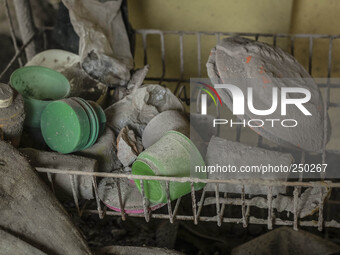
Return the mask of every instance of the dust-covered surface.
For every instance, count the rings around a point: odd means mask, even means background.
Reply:
[[[140,138],[135,135],[134,131],[129,129],[126,125],[120,132],[118,135],[117,140],[117,156],[119,160],[123,165],[125,167],[132,165],[132,163],[136,160],[138,156],[143,150],[142,142]]]
[[[97,82],[85,73],[85,71],[81,69],[80,63],[77,63],[61,72],[65,75],[73,86],[71,88],[70,96],[74,96],[83,98],[87,100],[97,101],[103,97],[107,91],[107,88],[101,83]]]
[[[95,144],[89,148],[85,150],[77,152],[75,154],[90,158],[97,160],[99,172],[110,172],[114,170],[121,169],[122,165],[117,156],[117,150],[116,139],[115,135],[111,129],[107,127],[105,127],[103,134],[99,137]]]
[[[244,244],[237,248],[232,251],[232,255],[260,254],[275,254],[279,255],[294,254],[313,254],[318,255],[325,254],[336,254],[340,253],[340,247],[331,242],[322,239],[310,233],[301,230],[299,231],[295,231],[291,228],[285,227],[281,227],[262,236]]]
[[[6,254],[11,255],[9,254],[24,255],[45,255],[47,254],[43,252],[35,248],[35,247],[11,234],[1,229],[0,230],[0,240],[1,254],[6,255]]]
[[[139,88],[121,100],[106,109],[105,111],[107,118],[107,124],[117,135],[121,129],[127,125],[136,132],[136,133],[141,138],[144,129],[151,119],[161,112],[168,110],[176,110],[183,111],[184,109],[182,104],[179,100],[170,90],[159,85],[150,84]]]
[[[293,158],[290,154],[277,152],[249,146],[217,137],[212,137],[209,144],[206,157],[206,162],[207,166],[226,166],[230,165],[236,167],[237,170],[243,166],[278,165],[289,166],[293,162]],[[264,175],[260,172],[249,173],[235,172],[222,172],[216,171],[208,175],[208,178],[213,179],[227,179],[231,178],[240,179],[255,179],[282,180],[287,180],[289,172],[283,173],[269,172]],[[223,192],[242,193],[242,185],[220,184],[220,191]],[[244,191],[248,194],[267,194],[267,187],[263,186],[253,186],[247,185]],[[285,186],[273,187],[273,194],[281,193],[285,193]],[[206,188],[210,191],[215,191],[215,184],[207,184]]]
[[[98,171],[98,165],[96,160],[79,156],[72,155],[70,154],[66,155],[55,152],[42,151],[30,148],[23,148],[18,150],[26,157],[29,162],[33,167],[52,168],[52,169],[69,170],[71,171],[78,170],[89,172],[94,172]],[[74,187],[78,197],[82,199],[93,199],[94,197],[93,189],[92,184],[92,178],[89,176],[75,175],[73,178]],[[59,175],[55,175],[53,179],[54,183],[54,187],[56,191],[56,195],[59,199],[63,199],[66,197],[73,198],[73,194],[72,187],[69,176],[61,174]],[[46,178],[46,174],[42,173],[41,176]]]
[[[276,87],[280,93],[283,87],[294,87],[305,88],[309,90],[311,94],[311,99],[304,104],[312,116],[306,116],[297,107],[288,107],[285,119],[294,119],[298,121],[298,125],[292,129],[279,125],[274,128],[268,124],[261,127],[252,127],[254,131],[277,144],[288,147],[293,147],[309,151],[316,152],[321,150],[323,146],[324,129],[324,119],[329,117],[324,115],[324,106],[320,91],[315,82],[304,68],[299,64],[295,58],[279,48],[260,42],[240,37],[232,37],[223,40],[212,49],[207,64],[207,69],[209,77],[213,84],[232,84],[237,86],[246,96],[248,92],[248,88],[253,88],[253,94],[254,108],[264,110],[271,109],[273,99],[273,88]],[[239,115],[240,120],[258,119],[262,120],[269,119],[282,119],[279,109],[270,114],[263,116],[256,115],[246,108],[245,115]],[[229,109],[233,109],[232,93],[228,90],[223,88],[216,89],[219,93],[223,102],[227,105]],[[302,97],[296,93],[287,94],[287,98],[291,99]],[[282,110],[280,106],[277,108]]]
[[[120,211],[121,207],[119,199],[119,195],[118,186],[119,185],[120,190],[122,198],[122,205],[124,209],[127,213],[144,213],[143,204],[143,198],[141,194],[133,181],[134,180],[122,179],[117,180],[112,178],[103,178],[100,182],[98,186],[98,192],[99,196],[103,203],[112,209],[116,211]],[[150,204],[150,209],[154,210],[164,206],[164,204]]]
[[[74,226],[64,209],[44,183],[39,179],[35,170],[31,167],[26,159],[16,150],[7,143],[0,141],[0,153],[1,157],[0,164],[1,195],[0,206],[0,227],[7,230],[39,249],[47,253],[62,254],[90,254],[87,244],[81,235]]]
[[[189,137],[190,135],[190,126],[188,118],[182,112],[174,110],[168,110],[170,111],[165,111],[159,114],[150,121],[145,128],[143,133],[142,140],[144,148],[148,148],[159,140],[164,136],[166,132],[172,130],[177,131]]]

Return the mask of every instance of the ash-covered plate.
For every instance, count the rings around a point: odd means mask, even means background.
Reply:
[[[244,98],[244,114],[236,114],[242,120],[260,120],[259,123],[266,123],[260,127],[254,127],[254,121],[251,128],[260,135],[277,144],[286,147],[308,151],[315,152],[322,150],[324,139],[324,120],[329,121],[328,116],[324,116],[324,106],[321,94],[317,85],[313,79],[303,67],[299,64],[295,58],[279,48],[260,42],[240,37],[233,37],[224,39],[212,49],[210,56],[207,63],[208,74],[210,79],[213,84],[231,84],[236,86],[243,92]],[[302,104],[312,116],[308,115],[295,105],[287,104],[286,109],[286,114],[284,115],[281,108],[281,92],[285,88],[300,88],[308,90],[311,96],[310,100]],[[254,110],[249,110],[249,101],[248,88],[252,88],[253,107],[257,110],[269,110],[273,105],[274,92],[273,88],[277,88],[277,105],[276,110],[265,115],[253,114]],[[223,102],[232,110],[234,98],[230,90],[225,88],[216,88]],[[300,99],[309,96],[299,92],[291,92],[286,94],[286,99]],[[328,128],[327,141],[330,135],[330,128]],[[276,126],[270,120],[274,119]],[[285,121],[283,126],[280,122]],[[293,126],[297,123],[296,127],[286,127]]]
[[[99,197],[107,207],[115,211],[121,212],[117,182],[119,182],[120,190],[122,201],[122,205],[126,213],[132,213],[137,214],[144,213],[143,198],[141,194],[137,188],[133,180],[122,178],[118,179],[110,178],[103,178],[100,182],[98,188]],[[155,210],[165,205],[165,204],[161,203],[157,204],[151,203],[149,205],[150,210]]]

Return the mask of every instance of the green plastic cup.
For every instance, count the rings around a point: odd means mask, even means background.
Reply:
[[[19,93],[23,95],[25,103],[25,110],[26,114],[25,125],[30,127],[39,128],[40,126],[41,115],[47,105],[51,103],[52,101],[62,99],[68,96],[70,92],[70,85],[68,80],[61,73],[45,67],[37,66],[29,66],[20,68],[13,72],[10,78],[11,86],[15,88]]]
[[[153,176],[157,175],[161,176],[180,177],[189,177],[191,172],[195,174],[191,177],[203,178],[207,178],[207,174],[202,172],[198,173],[190,170],[197,165],[205,166],[204,160],[195,145],[184,135],[175,131],[168,131],[162,138],[139,155],[132,167],[132,174],[137,175],[144,175]],[[165,181],[143,180],[145,196],[153,203],[167,203],[166,186]],[[191,192],[191,183],[169,182],[170,199],[174,200]],[[199,190],[206,185],[203,183],[195,183],[194,186],[195,190]],[[141,187],[140,180],[135,180],[137,188],[141,191]]]

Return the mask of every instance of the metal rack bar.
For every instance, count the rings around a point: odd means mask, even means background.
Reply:
[[[243,227],[246,228],[248,224],[247,221],[246,216],[246,212],[245,197],[245,187],[246,186],[242,185],[242,191],[241,195],[242,205],[242,213]]]
[[[180,177],[158,176],[134,175],[131,174],[119,173],[110,172],[112,173],[100,172],[87,172],[72,170],[63,170],[57,169],[36,167],[38,168],[34,168],[39,172],[51,173],[58,174],[64,174],[71,175],[69,174],[89,176],[103,177],[122,178],[144,180],[172,181],[182,183],[186,182],[201,183],[222,183],[252,185],[274,186],[283,186],[292,187],[296,186],[307,187],[313,187],[336,188],[340,188],[340,183],[324,181],[311,181],[307,182],[299,181],[288,181],[276,180],[254,179],[203,179],[188,177]]]
[[[19,50],[15,33],[14,28],[13,21],[10,12],[8,2],[8,0],[4,0],[5,11],[9,26],[12,41],[15,51],[15,53],[18,53]],[[18,59],[19,66],[21,67],[23,64],[23,63],[20,57]]]
[[[272,199],[272,187],[270,186],[268,186],[267,200],[268,202],[268,218],[267,225],[269,230],[271,230],[273,227],[273,216]]]
[[[323,188],[321,188],[320,195],[319,211],[318,218],[318,230],[321,231],[323,230],[324,220],[323,216],[324,202],[324,192]]]
[[[313,38],[311,37],[309,37],[309,59],[308,63],[309,63],[308,67],[308,71],[311,76],[312,74],[312,63],[313,47]]]
[[[197,65],[198,70],[197,71],[198,77],[201,77],[201,35],[198,31],[197,33],[197,55],[198,67]]]
[[[278,33],[274,34],[270,33],[254,33],[232,32],[225,32],[213,31],[215,32],[207,31],[200,31],[198,32],[202,35],[214,35],[217,33],[221,35],[222,36],[244,36],[253,37],[257,36],[262,37],[272,37],[281,38],[289,38],[293,36],[295,38],[314,38],[327,39],[331,38],[335,39],[340,38],[340,35],[322,34],[298,34]],[[185,35],[197,35],[197,31],[177,30],[164,30],[164,31],[152,29],[137,29],[135,32],[138,34],[158,34],[161,32],[165,35],[179,35],[177,34],[182,33]]]
[[[75,205],[79,216],[81,215],[80,211],[79,202],[78,196],[75,185],[75,176],[73,175],[69,175],[71,186],[73,196]]]
[[[196,204],[196,200],[195,191],[194,184],[195,183],[191,182],[191,193],[192,205],[192,209],[194,220],[194,224],[198,225],[197,211]]]
[[[219,191],[219,185],[217,182],[215,185],[215,190],[216,204],[215,202],[216,207],[217,223],[218,226],[221,226],[222,220],[221,222],[221,217],[219,217],[221,213],[220,206]]]
[[[170,182],[166,181],[166,192],[167,200],[168,210],[170,223],[173,223],[173,216],[171,204],[170,194],[169,183]]]
[[[124,222],[126,219],[126,215],[124,205],[123,203],[121,190],[120,183],[120,179],[118,178],[114,180],[116,180],[117,189],[118,193],[119,201],[121,216],[121,217]]]
[[[103,219],[104,217],[103,211],[101,207],[101,203],[100,200],[98,193],[98,189],[97,185],[96,178],[94,175],[92,178],[92,184],[94,189],[95,199],[96,201],[98,214],[100,219]]]
[[[294,224],[293,226],[294,230],[298,230],[298,210],[297,212],[298,205],[298,201],[299,189],[296,185],[294,188],[293,195],[294,200],[293,201],[293,206],[294,206],[293,210],[294,220]]]
[[[19,50],[18,50],[14,56],[10,61],[3,71],[2,71],[0,75],[0,78],[1,80],[4,75],[20,56],[26,48],[34,39],[36,35],[37,34],[33,34],[27,41],[24,45],[21,46]]]
[[[150,220],[150,216],[149,201],[146,199],[144,185],[144,181],[142,180],[140,180],[141,191],[143,199],[144,219],[145,217],[146,222],[149,222]]]

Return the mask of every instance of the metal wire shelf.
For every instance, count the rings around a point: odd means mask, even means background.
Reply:
[[[320,180],[320,181],[305,182],[301,180],[292,182],[257,180],[241,180],[235,179],[223,180],[197,179],[188,177],[182,178],[159,176],[135,176],[129,174],[93,172],[82,172],[81,169],[65,170],[56,169],[36,168],[38,172],[46,173],[54,191],[53,174],[69,174],[73,193],[74,201],[77,210],[80,215],[84,213],[98,214],[101,219],[106,215],[119,216],[124,220],[129,216],[138,217],[144,217],[147,223],[153,218],[162,219],[167,219],[172,223],[176,220],[185,220],[192,221],[197,225],[200,221],[209,222],[216,222],[220,227],[222,223],[239,223],[246,227],[250,224],[266,224],[270,230],[276,225],[292,226],[295,230],[299,227],[317,227],[319,231],[329,227],[340,228],[340,222],[333,219],[329,220],[324,219],[325,196],[327,189],[340,189],[340,183]],[[308,72],[312,73],[312,66],[314,41],[320,39],[328,40],[327,71],[326,79],[331,78],[333,41],[340,39],[340,35],[315,35],[301,34],[291,35],[287,34],[235,33],[213,32],[173,31],[147,30],[137,30],[136,34],[141,36],[143,59],[143,64],[148,64],[148,36],[153,35],[159,36],[160,50],[161,74],[151,77],[147,77],[147,81],[156,82],[160,84],[175,83],[174,93],[185,102],[189,103],[190,98],[187,90],[189,81],[186,75],[192,75],[184,71],[184,36],[192,36],[196,38],[197,54],[197,72],[194,77],[203,77],[202,65],[205,61],[202,56],[202,36],[213,36],[217,43],[222,37],[236,35],[252,37],[256,40],[263,38],[272,39],[272,44],[276,45],[279,38],[287,39],[289,42],[291,55],[295,54],[295,40],[300,38],[308,40]],[[151,213],[148,207],[148,202],[145,196],[143,184],[142,189],[144,214],[127,214],[124,210],[119,185],[117,186],[120,199],[120,212],[109,211],[107,207],[102,204],[99,198],[96,177],[112,177],[119,181],[122,178],[134,179],[144,180],[157,180],[166,182],[167,190],[167,213]],[[300,220],[297,210],[297,203],[301,190],[305,187],[320,188],[320,198],[318,209],[317,219],[305,220]],[[277,217],[273,205],[272,186],[284,186],[293,188],[293,198],[294,206],[292,219],[285,220]],[[181,197],[176,201],[174,207],[169,197],[169,185],[171,181],[180,182],[191,182],[191,195],[192,215],[185,215],[177,214],[182,200]],[[266,201],[267,218],[258,218],[250,215],[250,207],[254,206],[250,197],[246,197],[244,189],[248,185],[259,185],[266,186],[268,190]],[[87,176],[92,179],[97,208],[79,208],[79,199],[73,178],[78,175]],[[166,76],[167,67],[166,62],[167,53],[165,44],[167,35],[178,37],[179,47],[179,74],[175,77]],[[214,216],[202,216],[201,214],[207,194],[205,190],[197,192],[193,187],[195,182],[216,183],[216,189],[214,197],[216,210]],[[218,187],[219,183],[226,183],[243,185],[243,192],[239,195],[240,199],[228,198],[228,194],[221,196]],[[325,112],[332,108],[340,108],[340,103],[330,101],[330,89],[340,88],[340,84],[331,84],[328,79],[326,83],[318,85],[325,90]],[[225,206],[236,206],[241,208],[242,217],[225,217]],[[0,76],[6,73],[10,66],[17,61],[25,48],[33,40],[33,36],[27,43],[17,50],[15,55]],[[322,163],[327,162],[326,141],[322,153]],[[241,134],[241,129],[236,129],[236,140],[240,142]],[[324,124],[324,132],[328,131],[327,120]],[[305,153],[301,152],[301,162],[304,162]],[[262,146],[262,139],[259,135],[258,146]],[[337,204],[338,201],[326,201],[326,203]],[[337,150],[331,152],[340,154]],[[200,197],[198,202],[198,193]]]

